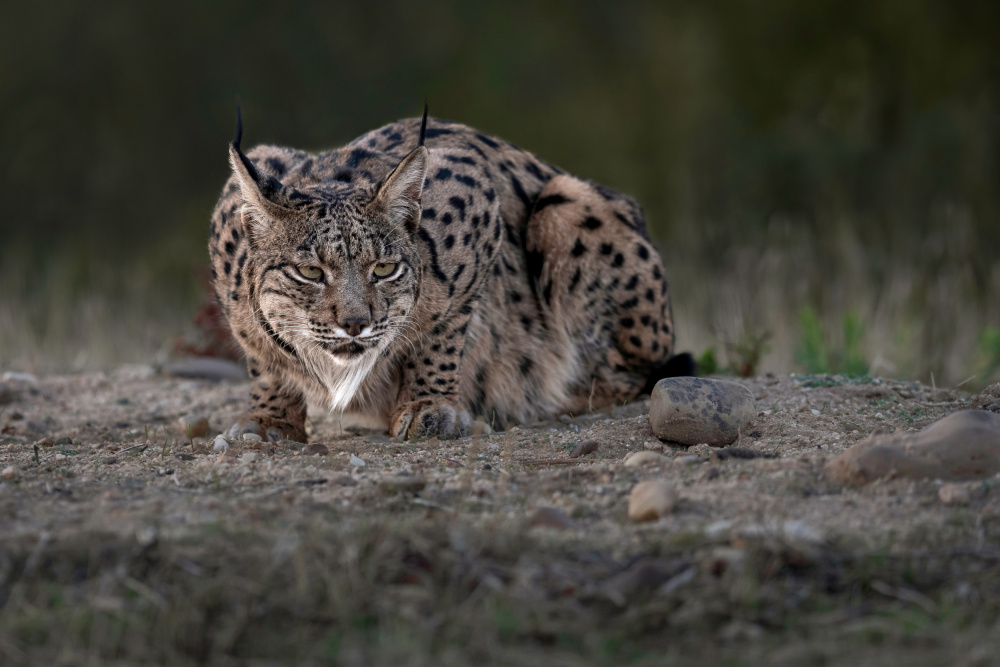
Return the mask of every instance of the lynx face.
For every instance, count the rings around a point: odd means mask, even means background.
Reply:
[[[427,163],[427,150],[421,146],[413,150],[375,187],[330,183],[297,189],[284,185],[241,153],[238,140],[230,148],[230,160],[245,202],[240,212],[243,231],[249,243],[247,258],[249,300],[254,310],[252,316],[272,341],[298,359],[315,379],[327,387],[333,409],[344,409],[376,361],[396,341],[408,341],[405,331],[412,326],[411,313],[419,291],[420,261],[414,238],[420,222],[420,200]]]
[[[394,225],[386,215],[370,207],[372,194],[352,192],[335,201],[316,201],[295,209],[298,214],[274,224],[264,237],[255,236],[252,245],[259,269],[257,287],[261,318],[279,338],[295,348],[303,358],[327,354],[337,364],[348,364],[367,354],[383,351],[398,337],[405,334],[417,293],[419,260],[416,247],[404,225]]]

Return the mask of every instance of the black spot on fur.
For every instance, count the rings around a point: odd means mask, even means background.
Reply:
[[[578,237],[571,251],[572,257],[579,257],[587,251],[587,247],[583,243]]]
[[[572,203],[572,200],[558,193],[538,198],[536,202],[534,210],[536,213],[549,206],[565,204],[566,203]]]
[[[449,180],[452,176],[452,170],[445,168],[440,168],[436,173],[434,177],[437,180]]]
[[[620,268],[624,263],[624,258],[622,253],[616,253],[613,259],[612,263],[612,267],[616,268]]]
[[[527,356],[523,356],[519,364],[520,373],[523,375],[527,375],[531,370],[534,364],[534,360]]]
[[[567,293],[572,293],[577,286],[581,278],[581,268],[577,267],[575,271],[567,288]]]
[[[610,255],[614,250],[613,244],[609,243],[602,243],[600,246],[600,253],[603,255]]]
[[[594,216],[588,216],[579,224],[583,227],[589,230],[596,230],[602,226],[602,222]]]
[[[645,261],[649,259],[649,251],[647,247],[643,244],[637,244],[637,255],[640,259]]]

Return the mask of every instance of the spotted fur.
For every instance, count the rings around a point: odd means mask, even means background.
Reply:
[[[674,339],[670,299],[660,257],[650,242],[642,211],[634,201],[610,189],[570,175],[511,144],[460,124],[432,119],[426,125],[426,146],[420,146],[421,119],[406,119],[365,134],[342,148],[316,154],[274,146],[259,146],[243,155],[238,140],[229,148],[233,173],[212,216],[210,247],[217,296],[235,336],[245,352],[252,380],[250,412],[233,427],[233,435],[252,430],[271,438],[305,439],[306,400],[321,401],[334,411],[358,411],[383,417],[394,436],[461,435],[474,415],[499,428],[565,412],[577,412],[634,398],[672,355]],[[372,274],[375,263],[396,264],[395,274],[383,279]],[[322,269],[322,281],[309,281],[299,272],[303,265]]]

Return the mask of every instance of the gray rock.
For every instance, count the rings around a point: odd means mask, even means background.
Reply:
[[[244,441],[253,443],[256,442],[262,442],[262,439],[260,435],[253,433],[245,433],[240,437]]]
[[[579,442],[569,454],[569,458],[578,458],[589,454],[595,452],[599,449],[599,443],[594,440],[589,440],[585,441]]]
[[[162,369],[163,374],[170,376],[177,377],[217,381],[226,380],[243,380],[246,376],[243,367],[233,362],[221,359],[207,358],[193,358],[175,361],[164,365]]]
[[[900,477],[914,479],[938,479],[956,481],[980,479],[1000,473],[1000,416],[983,410],[962,410],[949,415],[914,434],[875,434],[851,447],[826,466],[827,476],[833,481],[846,484],[863,485],[882,477]]]
[[[304,446],[301,450],[304,455],[327,455],[331,452],[326,445],[318,443],[312,443]]]
[[[736,382],[692,377],[679,377],[660,380],[655,386],[651,396],[649,420],[654,434],[662,440],[688,445],[704,443],[714,446],[727,446],[738,438],[740,431],[745,431],[757,414],[756,404],[750,390]]]
[[[229,449],[229,443],[226,438],[219,434],[214,440],[213,447],[213,451],[225,451]]]

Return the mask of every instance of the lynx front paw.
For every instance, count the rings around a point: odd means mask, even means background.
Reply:
[[[266,441],[279,442],[284,439],[305,442],[306,434],[303,426],[293,424],[283,420],[278,420],[266,415],[255,413],[248,413],[238,417],[233,425],[226,431],[225,436],[230,439],[240,439],[246,433],[256,434]]]
[[[468,412],[443,399],[422,399],[404,404],[397,408],[391,423],[391,433],[400,439],[426,437],[450,438],[463,436],[467,433],[471,420]]]

